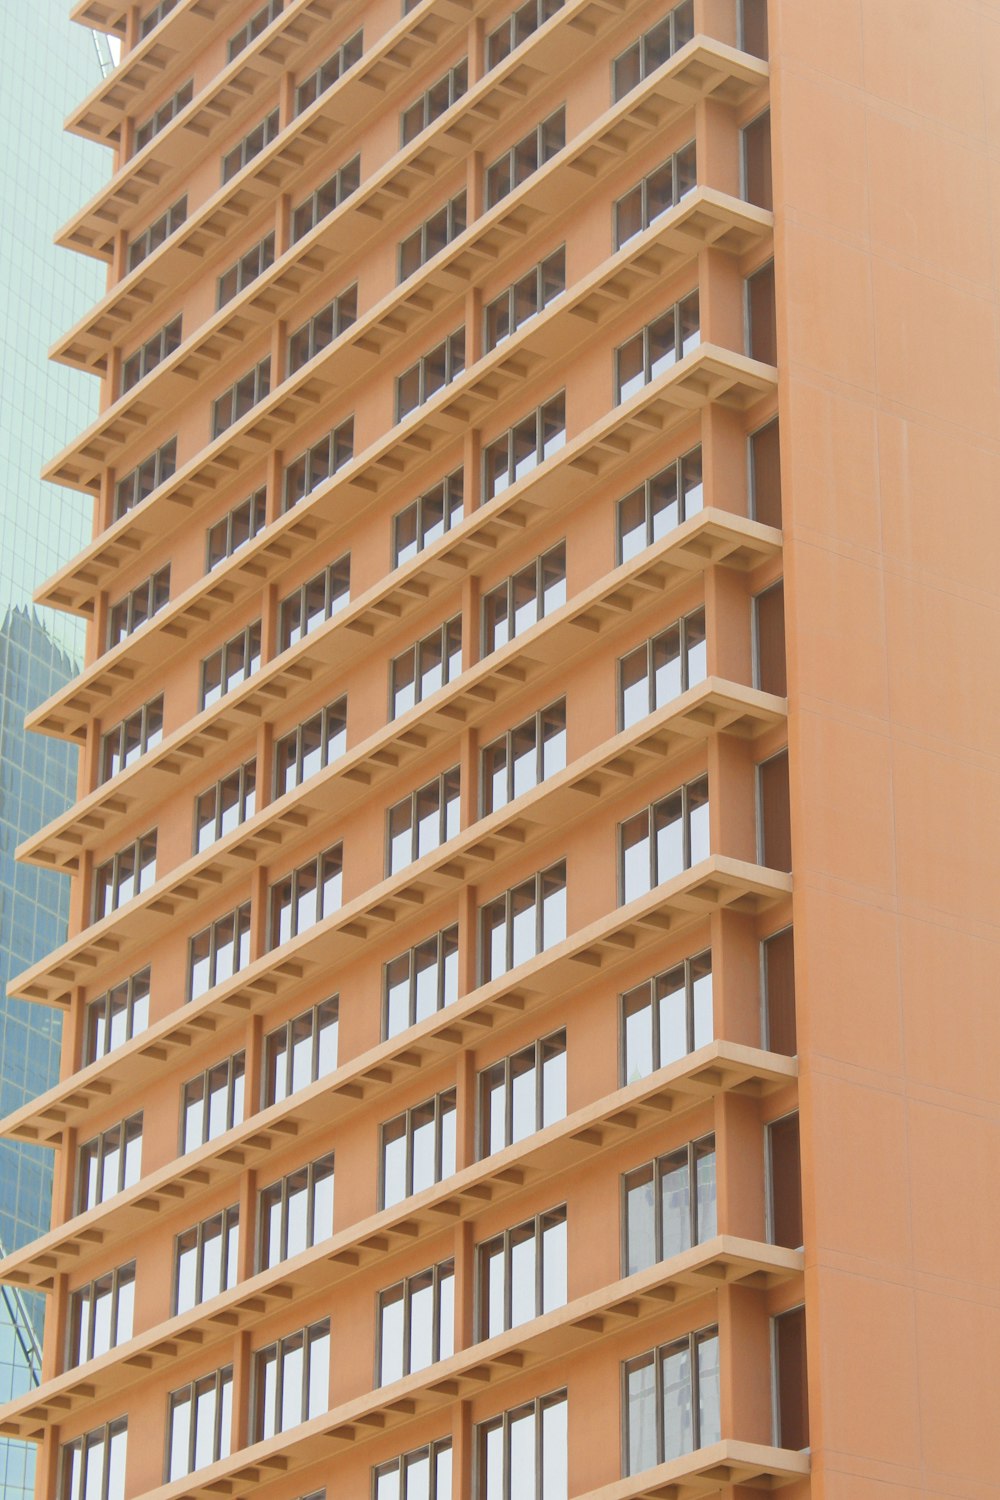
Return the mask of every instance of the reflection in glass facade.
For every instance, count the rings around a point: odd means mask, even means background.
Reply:
[[[0,900],[0,1117],[50,1085],[58,1076],[59,1026],[57,1015],[44,1008],[4,1000],[7,979],[57,946],[65,934],[69,884],[60,876],[13,863],[18,842],[64,809],[76,791],[76,751],[59,740],[24,735],[23,716],[76,673],[83,648],[82,625],[74,618],[36,610],[31,603],[32,590],[85,543],[91,528],[91,504],[84,496],[41,483],[40,467],[91,421],[97,410],[98,384],[88,377],[47,362],[47,348],[101,296],[105,279],[101,264],[52,246],[54,231],[107,180],[111,159],[100,147],[63,133],[62,120],[97,84],[110,63],[106,40],[68,22],[69,0],[0,5],[0,47],[5,64],[0,109],[3,149],[0,153],[0,391]],[[26,1243],[48,1227],[52,1160],[48,1151],[0,1140],[0,1254]],[[24,1393],[37,1381],[44,1301],[0,1287],[0,1403]],[[0,1440],[0,1493],[8,1500],[27,1500],[34,1488],[34,1447]]]

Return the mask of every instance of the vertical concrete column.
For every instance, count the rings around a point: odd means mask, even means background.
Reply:
[[[697,182],[738,197],[741,189],[740,156],[740,136],[733,111],[727,106],[714,100],[702,99],[695,106],[695,135],[697,146]]]
[[[291,241],[291,199],[289,193],[279,195],[275,209],[275,261],[289,249]]]
[[[461,782],[460,789],[460,827],[464,830],[470,828],[479,816],[479,764],[478,733],[476,729],[468,729],[461,735],[459,761]]]
[[[41,1377],[43,1383],[56,1377],[63,1362],[62,1353],[65,1347],[66,1325],[66,1314],[69,1303],[68,1276],[59,1273],[54,1279],[54,1286],[47,1302],[43,1338]]]
[[[284,320],[278,320],[272,330],[270,346],[271,370],[271,389],[273,390],[286,378],[288,371],[288,325]]]
[[[769,1323],[765,1302],[759,1291],[737,1286],[723,1286],[718,1292],[718,1312],[720,1347],[721,1424],[722,1437],[753,1443],[770,1444],[771,1438]]]
[[[279,85],[279,130],[283,130],[294,118],[294,76],[290,71],[282,72]]]
[[[60,1080],[67,1078],[84,1065],[84,1041],[86,1029],[86,1005],[83,987],[78,986],[73,989],[70,1007],[63,1017],[60,1063]]]
[[[259,726],[256,739],[256,757],[255,804],[258,811],[273,799],[274,779],[274,728],[270,723],[264,723]]]
[[[699,253],[697,267],[701,341],[743,354],[745,347],[743,281],[736,258],[724,251],[712,248],[702,248]]]
[[[752,682],[752,657],[749,598],[747,594],[745,576],[732,568],[713,566],[705,571],[705,601],[708,675],[720,677],[750,686]]]
[[[712,852],[753,863],[756,859],[756,821],[754,772],[752,754],[745,743],[725,734],[713,734],[708,741],[708,766],[710,801],[710,846]]]
[[[277,613],[278,603],[276,586],[268,583],[262,591],[261,606],[261,656],[262,664],[267,664],[274,660],[278,653],[276,642],[277,638]]]
[[[716,1099],[715,1120],[716,1152],[716,1184],[719,1233],[762,1241],[765,1237],[765,1205],[763,1133],[755,1100],[723,1093]]]
[[[753,920],[741,914],[724,909],[713,913],[710,923],[713,976],[714,1033],[716,1037],[755,1047],[760,1047],[759,944]]]
[[[88,924],[93,872],[93,853],[88,850],[81,851],[77,879],[71,884],[70,891],[68,933],[71,937],[77,935]]]
[[[458,921],[459,943],[459,967],[458,990],[460,997],[470,993],[478,986],[478,923],[477,888],[471,885],[464,885],[459,894],[459,912]]]
[[[483,357],[483,302],[481,290],[475,287],[469,289],[466,295],[464,312],[465,320],[465,341],[466,369]],[[472,437],[478,438],[479,434],[475,429],[471,429],[466,435],[466,445]],[[472,477],[471,472],[467,479],[471,483]]]
[[[256,866],[251,873],[251,915],[250,938],[250,962],[258,959],[267,951],[268,927],[267,897],[268,893],[268,869],[263,866]]]
[[[456,1225],[454,1251],[455,1273],[455,1322],[454,1331],[456,1352],[469,1348],[474,1343],[474,1316],[475,1260],[474,1227],[469,1221]]]
[[[249,1331],[236,1334],[233,1347],[232,1430],[232,1452],[249,1445],[251,1422],[251,1349]]]
[[[262,1093],[261,1083],[263,1070],[263,1017],[258,1014],[248,1017],[245,1046],[244,1103],[244,1117],[248,1119],[260,1110]]]
[[[747,437],[744,415],[711,402],[702,409],[701,418],[705,505],[746,517],[749,508],[748,493]]]
[[[267,489],[265,507],[266,522],[270,523],[278,519],[282,512],[282,487],[284,463],[284,452],[279,448],[275,448],[268,454],[266,472],[266,485]]]
[[[51,1227],[54,1229],[66,1223],[74,1216],[78,1145],[78,1131],[71,1127],[64,1130],[62,1148],[56,1152],[53,1170],[53,1183]]]
[[[473,1055],[468,1051],[461,1051],[456,1062],[456,1170],[461,1171],[475,1162],[476,1156],[475,1126],[476,1114],[475,1102],[476,1073]]]
[[[739,0],[694,0],[694,18],[695,34],[709,36],[735,46],[737,45]]]
[[[477,17],[469,22],[467,33],[468,59],[468,76],[470,90],[485,74],[485,32],[483,21]]]
[[[258,1172],[253,1168],[241,1173],[238,1198],[239,1211],[238,1268],[238,1281],[242,1283],[254,1276],[256,1271],[257,1235],[257,1206]]]
[[[48,1429],[44,1442],[39,1445],[36,1462],[35,1493],[39,1500],[54,1500],[58,1487],[58,1473],[62,1436],[61,1430],[57,1425]],[[131,1484],[127,1454],[126,1461],[126,1495],[137,1492]]]
[[[479,508],[481,501],[481,485],[482,449],[481,434],[478,428],[470,426],[465,432],[463,442],[463,508],[466,516]],[[471,358],[467,358],[467,364],[471,364]],[[472,298],[467,300],[467,308]]]
[[[466,187],[467,197],[467,225],[481,217],[484,211],[485,191],[485,159],[482,152],[475,151],[468,153]]]
[[[474,1460],[474,1430],[471,1403],[467,1401],[460,1401],[453,1404],[452,1412],[453,1475],[452,1486],[452,1496],[462,1500],[472,1495],[472,1487]]]
[[[113,247],[111,260],[108,267],[108,289],[123,279],[128,273],[127,255],[128,245],[128,237],[126,231],[120,230],[115,233],[113,240]]]
[[[479,580],[470,574],[463,579],[462,590],[462,663],[463,671],[468,670],[479,661],[480,639]]]

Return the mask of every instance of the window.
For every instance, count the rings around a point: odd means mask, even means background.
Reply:
[[[780,529],[782,524],[781,479],[778,418],[775,418],[749,436],[750,498],[750,514],[753,519]]]
[[[115,1348],[131,1339],[133,1328],[135,1265],[133,1261],[99,1277],[73,1292],[70,1297],[68,1367],[76,1367]]]
[[[216,985],[223,982],[244,967],[250,960],[250,901],[217,919],[192,937],[189,948],[189,1000],[196,1000]]]
[[[329,1407],[330,1319],[323,1319],[254,1352],[254,1442],[262,1441],[325,1412]]]
[[[84,1048],[83,1065],[87,1065],[106,1055],[145,1030],[149,1022],[150,969],[148,965],[88,1004]]]
[[[565,395],[560,393],[513,426],[499,438],[485,445],[483,455],[483,502],[490,501],[562,448],[566,440]]]
[[[566,1035],[564,1030],[542,1038],[484,1070],[479,1076],[479,1156],[483,1158],[514,1144],[566,1116]]]
[[[804,1240],[803,1231],[799,1115],[795,1112],[765,1125],[765,1160],[767,1175],[768,1242],[792,1249],[802,1248]]]
[[[456,1168],[456,1091],[450,1089],[392,1118],[381,1126],[381,1177],[380,1208],[388,1208],[452,1175]]]
[[[628,1361],[623,1366],[624,1385],[626,1474],[633,1475],[721,1440],[718,1329],[710,1326]]]
[[[170,580],[170,565],[167,564],[110,607],[108,619],[108,649],[113,648],[159,612],[169,602]]]
[[[403,282],[465,230],[467,213],[466,193],[463,189],[399,245],[399,283]]]
[[[707,671],[705,609],[700,607],[619,659],[619,726],[624,731],[704,679]]]
[[[395,719],[458,676],[462,669],[462,619],[458,614],[424,637],[394,659],[390,665],[390,718]]]
[[[154,884],[156,877],[156,829],[134,840],[107,860],[96,866],[94,876],[93,921],[99,921]]]
[[[240,1050],[187,1082],[182,1092],[181,1137],[180,1154],[185,1154],[214,1139],[243,1121],[244,1110],[245,1078],[245,1053]]]
[[[696,290],[675,305],[619,347],[615,353],[615,403],[624,402],[698,346],[700,342],[699,317],[699,296]]]
[[[213,439],[217,438],[231,426],[242,418],[270,393],[271,357],[266,358],[235,382],[213,403],[212,432]]]
[[[282,652],[306,636],[350,603],[350,554],[345,554],[281,600],[278,607],[278,652]]]
[[[423,356],[396,379],[396,420],[400,421],[450,383],[465,369],[465,330],[461,328],[452,333],[442,342]]]
[[[253,127],[234,148],[222,157],[222,183],[226,184],[233,178],[252,160],[258,155],[277,137],[279,129],[279,112],[277,106],[254,127]]]
[[[774,261],[768,263],[746,279],[745,286],[746,302],[747,352],[751,357],[771,365],[777,365],[778,359],[776,321]]]
[[[411,104],[401,115],[401,142],[404,147],[447,111],[468,90],[468,62],[466,57],[449,70]]]
[[[440,846],[458,833],[460,810],[460,772],[458,767],[453,767],[402,799],[388,810],[387,825],[386,873],[390,876]]]
[[[224,306],[266,271],[274,263],[275,247],[275,236],[273,230],[241,256],[217,280],[217,309]]]
[[[336,760],[346,750],[346,725],[347,703],[346,697],[342,697],[302,723],[289,733],[277,739],[274,746],[275,797],[281,796]]]
[[[283,0],[268,0],[251,17],[229,40],[227,48],[227,60],[230,62],[255,40],[282,12]]]
[[[161,695],[141,707],[101,737],[100,784],[108,781],[161,742],[163,734],[163,696]]]
[[[121,394],[126,393],[147,375],[180,346],[182,335],[182,316],[178,315],[148,340],[130,356],[123,360],[121,371]]]
[[[359,29],[330,54],[321,65],[305,77],[295,90],[294,107],[294,116],[297,117],[338,81],[341,76],[360,60],[363,50],[363,30]]]
[[[566,764],[566,702],[562,699],[537,713],[485,746],[481,753],[481,794],[482,814],[487,815],[564,768]]]
[[[112,521],[120,519],[143,501],[158,487],[172,477],[176,467],[176,438],[172,438],[158,450],[150,455],[124,477],[115,483]]]
[[[185,194],[133,240],[129,243],[127,251],[127,272],[132,271],[172,235],[187,218],[187,198]]]
[[[338,843],[297,868],[270,886],[270,947],[274,948],[296,936],[339,909],[342,899],[342,844]]]
[[[267,1033],[264,1039],[264,1070],[262,1108],[268,1107],[334,1071],[338,1062],[339,999],[334,995]]]
[[[807,1373],[805,1309],[801,1305],[772,1318],[773,1387],[775,1399],[774,1441],[777,1446],[787,1449],[800,1450],[809,1447],[809,1419]]]
[[[464,487],[463,469],[459,468],[419,497],[393,518],[393,566],[398,567],[429,546],[463,519]]]
[[[261,621],[255,620],[202,661],[201,708],[207,708],[257,672],[261,662]]]
[[[621,995],[622,1085],[628,1085],[683,1057],[711,1041],[714,1035],[714,1023],[711,952],[707,951],[688,958]]]
[[[233,1287],[238,1279],[239,1206],[235,1204],[180,1233],[175,1237],[174,1314],[181,1314]]]
[[[485,209],[492,208],[565,147],[565,108],[560,107],[487,167],[485,178]]]
[[[715,1137],[711,1134],[641,1166],[623,1176],[623,1275],[631,1275],[669,1258],[717,1235]]]
[[[477,1250],[478,1286],[477,1338],[487,1339],[565,1305],[567,1298],[567,1216],[564,1204],[527,1220],[482,1243]]]
[[[563,0],[529,0],[518,7],[496,28],[486,35],[485,59],[487,72],[495,67],[524,41],[562,8]]]
[[[665,62],[694,36],[694,0],[683,0],[661,20],[642,35],[612,62],[612,87],[613,101],[618,102]]]
[[[618,561],[625,562],[703,509],[702,449],[700,444],[640,485],[617,504]]]
[[[621,824],[619,830],[621,900],[623,904],[635,899],[708,857],[710,852],[708,778],[703,776],[679,788]]]
[[[289,374],[293,374],[355,323],[357,316],[357,288],[356,283],[333,299],[290,335],[288,346]]]
[[[743,192],[745,200],[766,210],[773,210],[773,197],[770,111],[766,110],[741,131]]]
[[[106,1130],[80,1147],[76,1213],[85,1212],[138,1182],[140,1173],[143,1115],[140,1111]]]
[[[207,531],[207,570],[211,572],[261,531],[266,522],[266,487],[262,486],[251,495],[234,507]]]
[[[262,1271],[302,1252],[332,1235],[334,1204],[334,1153],[329,1153],[297,1169],[262,1189],[259,1200],[259,1226],[257,1252],[257,1270]]]
[[[159,0],[142,19],[140,23],[140,38],[145,38],[176,6],[179,0]]]
[[[790,872],[792,868],[792,854],[790,820],[789,769],[787,749],[757,764],[758,856],[760,863],[775,870]]]
[[[458,926],[452,925],[417,944],[383,966],[383,1039],[391,1038],[458,1000]]]
[[[167,1482],[172,1481],[229,1456],[231,1447],[232,1407],[232,1368],[231,1364],[172,1392],[169,1397],[167,1452]]]
[[[739,44],[742,50],[760,58],[766,60],[769,52],[768,41],[767,0],[740,0],[739,9]]]
[[[193,80],[189,80],[144,121],[136,127],[134,139],[134,153],[141,150],[158,134],[190,103],[193,97]]]
[[[785,626],[783,580],[779,581],[753,598],[752,605],[754,687],[784,697],[787,692],[787,679],[785,655]]]
[[[566,933],[566,869],[563,861],[520,883],[480,908],[480,947],[481,983],[487,983],[565,939]]]
[[[476,1500],[566,1500],[568,1489],[567,1395],[563,1390],[533,1400],[476,1425]]]
[[[125,1500],[125,1475],[127,1432],[127,1418],[123,1416],[63,1444],[60,1451],[60,1477],[59,1500]]]
[[[230,774],[222,778],[195,800],[195,830],[194,849],[197,854],[253,816],[256,806],[255,784],[256,778],[256,757],[254,756]]]
[[[297,456],[284,470],[283,509],[285,513],[338,470],[353,457],[353,416]]]
[[[687,193],[694,189],[697,183],[696,146],[693,140],[664,161],[614,204],[614,249],[619,250],[634,237],[647,229],[681,201]]]
[[[797,1052],[793,929],[788,927],[761,942],[761,978],[763,1001],[763,1046],[769,1050],[788,1056],[795,1056]]]
[[[452,1443],[449,1437],[419,1449],[413,1450],[373,1469],[372,1474],[373,1500],[452,1500]]]
[[[489,655],[551,613],[566,602],[565,543],[560,543],[483,596],[482,605],[483,635],[483,657]]]
[[[454,1352],[454,1261],[448,1260],[406,1278],[378,1294],[378,1338],[376,1362],[376,1386],[384,1386],[451,1356]]]
[[[566,284],[565,246],[562,246],[486,305],[484,312],[484,341],[486,354],[494,349],[564,292]]]
[[[357,190],[360,182],[360,157],[356,155],[335,172],[318,188],[293,209],[291,221],[291,243],[295,244],[313,229]]]

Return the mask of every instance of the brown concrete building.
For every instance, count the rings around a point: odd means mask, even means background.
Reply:
[[[417,0],[256,0],[79,0],[73,15],[122,38],[123,62],[68,123],[114,151],[112,180],[62,233],[62,243],[108,262],[108,295],[53,353],[101,379],[102,413],[48,474],[95,497],[94,541],[38,597],[88,619],[87,669],[34,715],[33,727],[82,747],[79,803],[22,848],[24,859],[73,874],[71,939],[12,990],[64,1014],[63,1081],[3,1129],[56,1150],[54,1229],[0,1267],[9,1284],[50,1294],[43,1387],[0,1413],[0,1432],[40,1443],[40,1499],[634,1500],[787,1487],[788,1498],[995,1494],[994,1409],[1000,1366],[997,1284],[996,712],[987,674],[998,648],[1000,13],[990,0],[680,0]]]

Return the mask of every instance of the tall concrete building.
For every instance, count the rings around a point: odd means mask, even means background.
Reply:
[[[86,498],[41,482],[41,465],[97,414],[97,390],[84,375],[48,363],[48,346],[105,288],[101,268],[52,245],[53,236],[82,195],[97,189],[107,176],[106,154],[92,144],[62,135],[62,117],[102,78],[101,56],[109,63],[107,38],[70,25],[62,0],[40,0],[26,8],[7,6],[0,14],[4,75],[0,106],[3,152],[0,163],[0,484],[0,1114],[9,1113],[54,1084],[59,1076],[60,1021],[58,1013],[5,997],[8,979],[66,940],[70,882],[61,874],[14,864],[18,842],[67,809],[77,794],[77,750],[66,742],[25,734],[24,715],[66,684],[84,663],[83,623],[64,613],[37,610],[31,596],[39,581],[83,546],[90,532],[92,505]],[[4,1140],[0,1142],[0,1254],[19,1249],[49,1228],[53,1154],[40,1146]],[[0,1292],[0,1398],[5,1401],[28,1392],[40,1377],[44,1298],[5,1287]],[[33,1492],[34,1447],[0,1440],[0,1495],[16,1500]],[[46,58],[46,88],[37,88],[38,58]]]
[[[987,667],[996,656],[997,282],[1000,19],[994,5],[913,0],[531,0],[512,11],[507,0],[269,0],[79,0],[75,19],[121,37],[122,64],[72,115],[71,129],[115,151],[115,175],[62,229],[61,242],[111,268],[108,294],[58,341],[56,359],[101,381],[101,416],[49,463],[48,478],[96,501],[95,537],[37,598],[87,622],[86,668],[30,716],[31,726],[82,752],[81,798],[21,847],[27,865],[71,874],[70,940],[12,981],[12,994],[63,1016],[62,1081],[5,1120],[5,1135],[55,1152],[53,1229],[0,1265],[6,1287],[49,1296],[42,1387],[0,1410],[0,1434],[38,1443],[40,1499],[650,1500],[785,1489],[790,1500],[991,1494],[997,1327],[995,818],[997,779]]]

